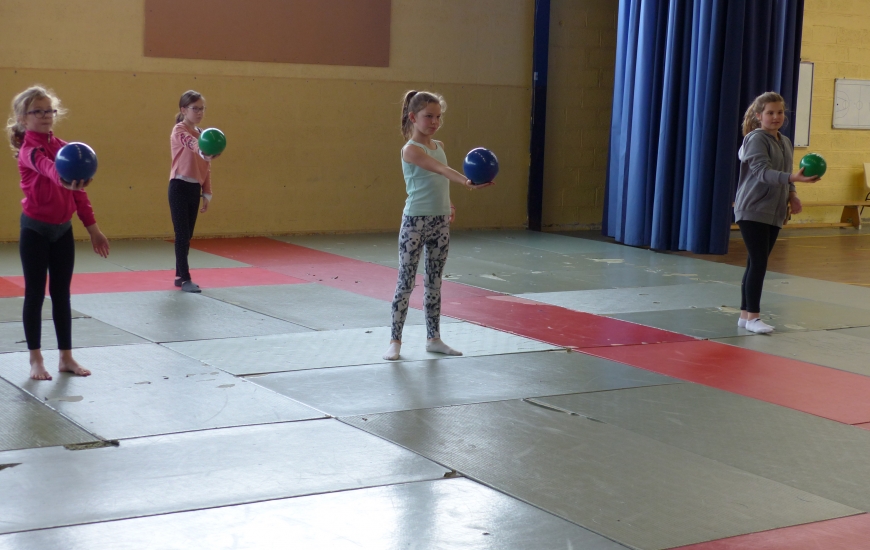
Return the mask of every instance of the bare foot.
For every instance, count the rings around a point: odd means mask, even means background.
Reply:
[[[32,350],[30,362],[31,369],[30,374],[30,378],[36,380],[52,380],[52,377],[45,368],[43,359],[41,353],[34,354]]]
[[[41,361],[30,361],[30,378],[37,380],[51,380],[51,376],[45,368],[45,364]]]
[[[59,372],[69,372],[81,376],[87,376],[92,375],[90,371],[82,367],[71,355],[62,354],[59,363]]]

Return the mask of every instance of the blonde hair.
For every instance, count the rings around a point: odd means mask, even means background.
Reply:
[[[201,93],[192,90],[187,90],[181,97],[179,101],[179,111],[176,116],[175,120],[176,124],[181,122],[185,119],[181,109],[188,107],[192,104],[201,99],[204,99]]]
[[[52,91],[38,84],[30,87],[15,96],[12,101],[11,106],[11,113],[6,126],[6,130],[10,143],[12,149],[16,158],[23,143],[26,130],[25,126],[22,122],[33,102],[38,99],[50,99],[52,108],[58,111],[54,119],[56,121],[60,120],[67,112],[61,105],[60,101]]]
[[[770,103],[782,103],[785,110],[786,106],[783,96],[775,92],[765,92],[757,97],[749,107],[744,116],[742,127],[742,131],[744,136],[756,129],[760,128],[761,124],[756,116],[763,112],[766,105]]]
[[[423,110],[430,104],[437,103],[441,106],[442,112],[446,112],[447,106],[446,102],[441,94],[425,91],[416,91],[412,90],[405,93],[403,101],[401,124],[401,131],[405,139],[409,139],[413,134],[412,126],[413,124],[410,119],[410,113],[417,113]]]

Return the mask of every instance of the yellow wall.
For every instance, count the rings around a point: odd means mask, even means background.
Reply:
[[[552,0],[549,69],[543,226],[551,230],[601,227],[614,75],[618,2],[607,0]]]
[[[97,152],[101,168],[89,191],[102,230],[112,238],[171,235],[166,193],[169,165],[168,139],[180,94],[191,87],[203,93],[209,106],[203,125],[219,127],[228,135],[228,149],[213,167],[214,202],[210,211],[197,222],[198,236],[307,232],[396,230],[405,196],[398,155],[403,139],[398,131],[401,95],[409,88],[432,89],[445,95],[449,106],[439,138],[444,141],[450,163],[460,170],[465,151],[477,146],[487,146],[499,156],[501,169],[497,187],[469,194],[454,185],[452,196],[458,210],[457,227],[522,227],[526,218],[533,0],[393,0],[391,58],[389,68],[344,67],[146,58],[143,53],[144,2],[129,0],[5,0],[0,7],[0,97],[9,102],[15,93],[36,82],[54,89],[71,113],[55,130],[61,138],[89,143]],[[0,154],[0,240],[17,240],[20,193],[16,165],[10,154]]]
[[[814,62],[814,79],[810,141],[809,148],[795,148],[795,167],[797,171],[800,158],[808,152],[819,152],[826,160],[828,167],[825,177],[816,184],[797,184],[799,195],[804,201],[860,200],[865,197],[863,163],[870,162],[870,131],[833,129],[834,83],[836,78],[865,79],[870,80],[870,13],[867,2],[848,0],[805,0],[805,6],[801,60]],[[804,214],[795,217],[795,223],[838,221],[843,208],[816,208],[806,209]]]

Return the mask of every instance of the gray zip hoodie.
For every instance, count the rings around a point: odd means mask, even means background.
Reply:
[[[780,133],[778,139],[762,129],[756,129],[745,136],[737,157],[741,161],[738,187],[734,209],[736,221],[746,220],[759,222],[782,227],[787,215],[787,204],[790,191],[795,191],[795,185],[788,180],[792,170],[793,158],[793,146],[789,139]]]

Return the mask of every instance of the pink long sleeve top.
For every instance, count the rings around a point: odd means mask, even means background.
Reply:
[[[21,202],[24,214],[31,218],[50,224],[63,224],[71,220],[73,213],[77,213],[86,228],[97,222],[86,191],[73,191],[63,187],[54,163],[57,152],[67,143],[50,133],[46,134],[27,130],[18,155],[18,165],[21,176],[20,186],[25,196]]]
[[[172,161],[170,179],[180,176],[196,179],[202,187],[202,193],[211,196],[210,163],[201,156],[198,144],[198,139],[201,133],[200,129],[191,130],[181,121],[175,125],[172,131],[170,139]]]

